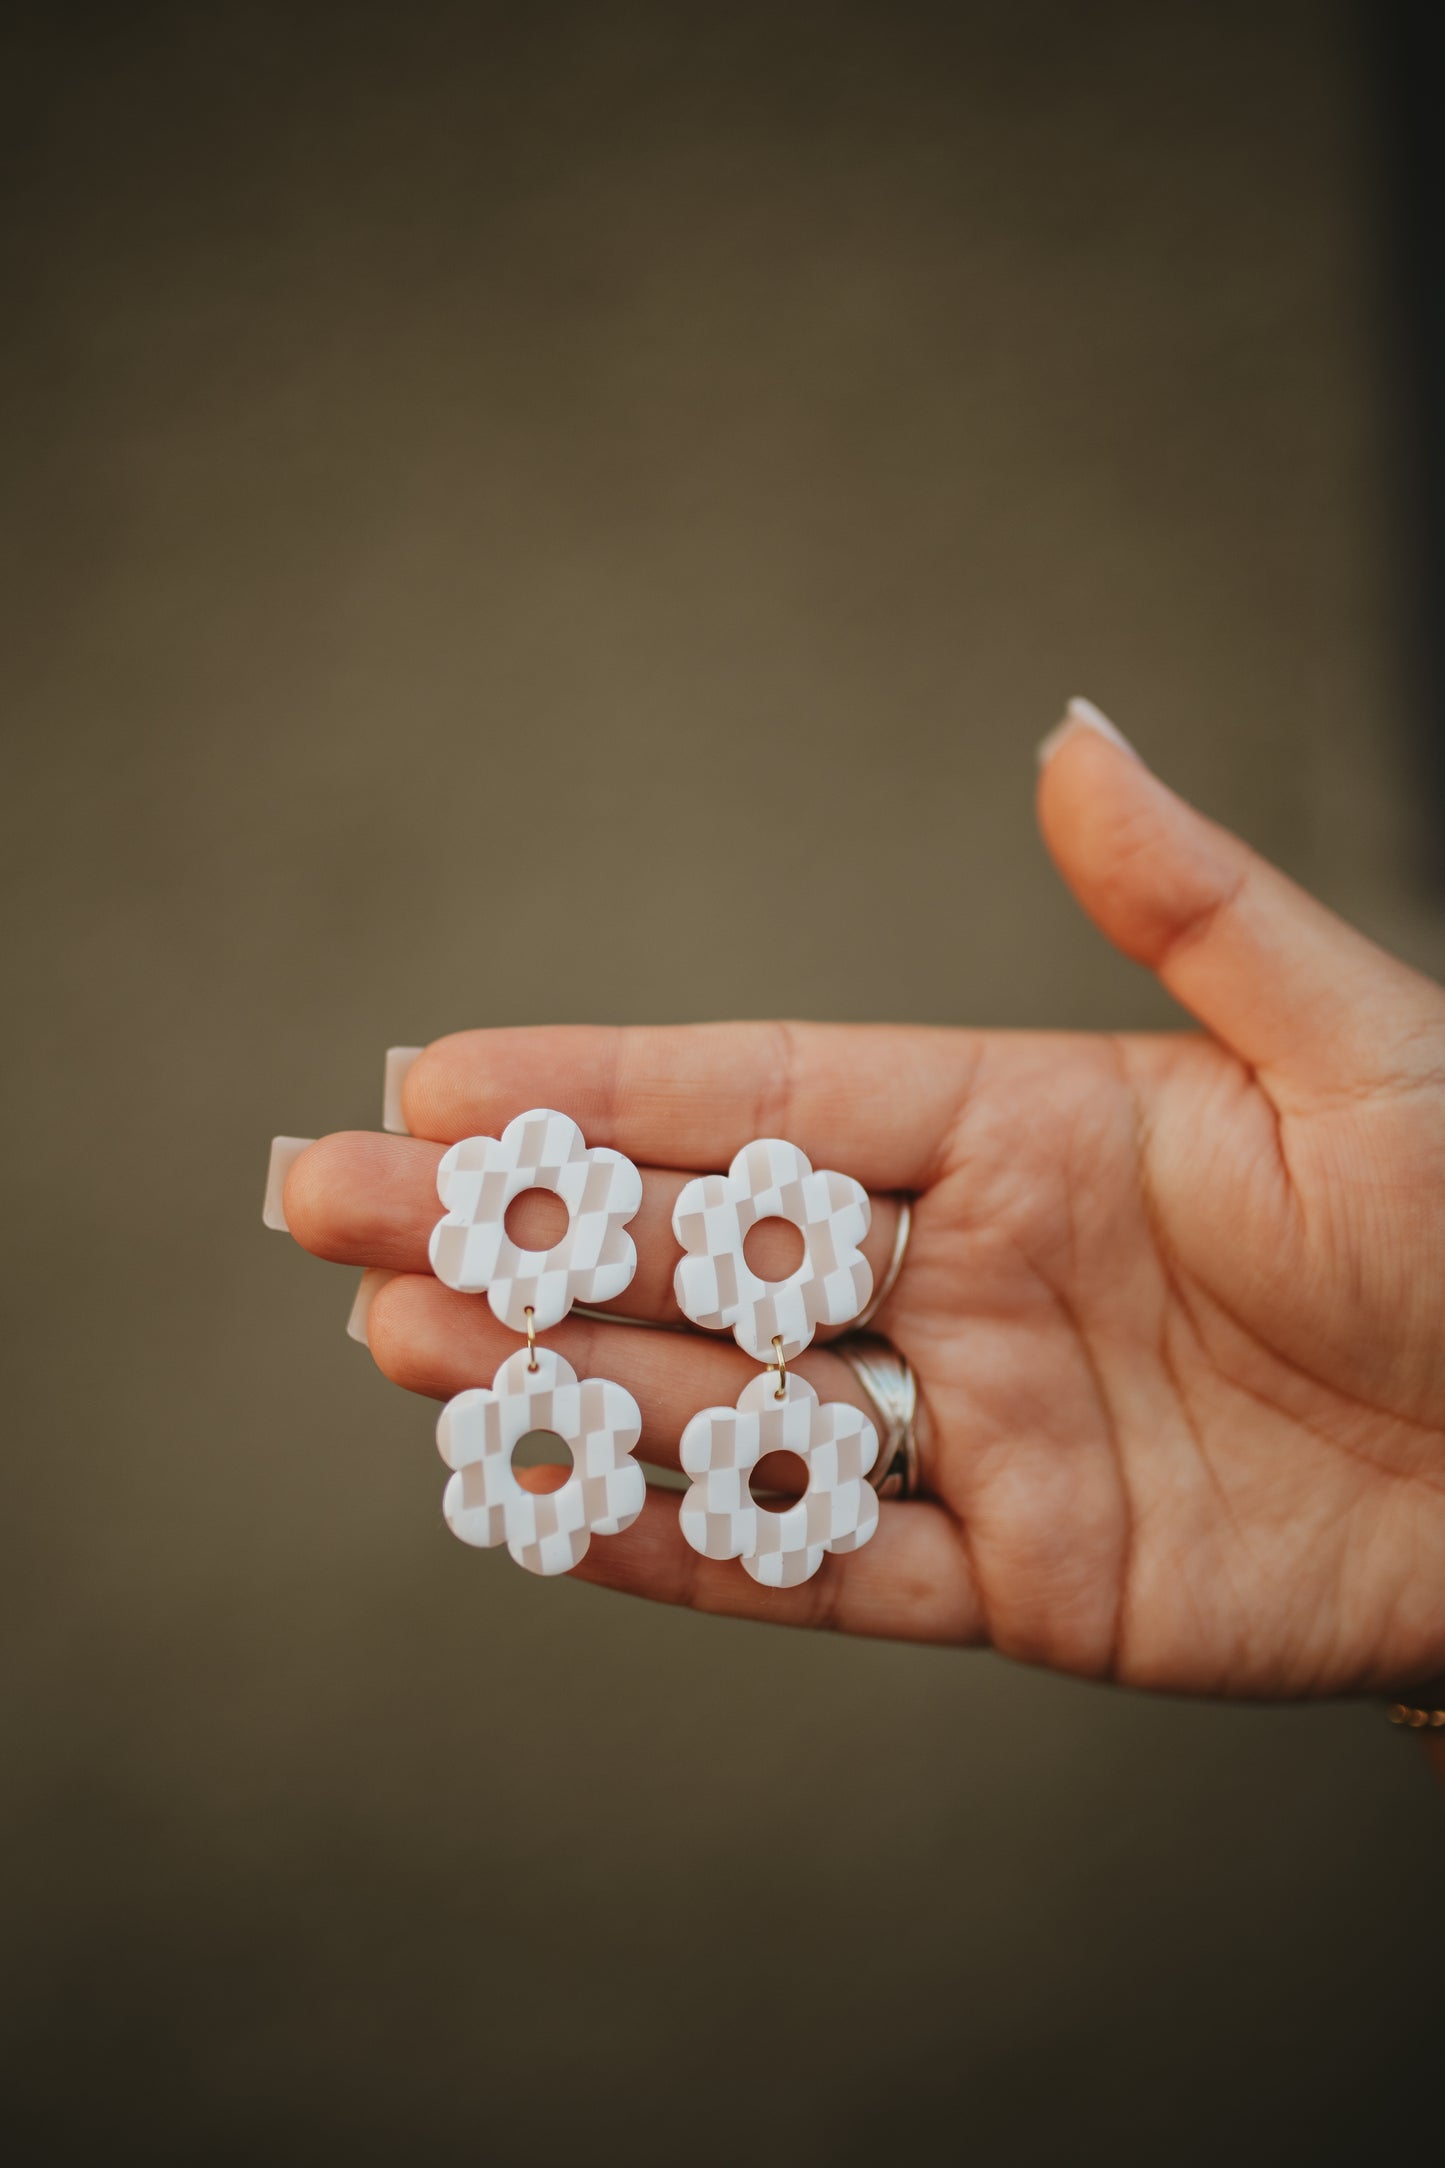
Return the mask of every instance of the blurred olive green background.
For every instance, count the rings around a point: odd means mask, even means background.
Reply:
[[[1311,4],[623,5],[34,8],[5,30],[3,403],[9,1427],[4,1488],[9,2122],[32,2159],[435,2163],[1344,2162],[1396,2156],[1437,2039],[1445,1810],[1415,1749],[1364,1707],[1275,1711],[1172,1704],[1034,1676],[988,1657],[782,1636],[538,1581],[445,1535],[431,1409],[385,1384],[343,1332],[354,1279],[260,1228],[268,1137],[379,1123],[382,1050],[473,1023],[772,1014],[1086,1027],[1170,1022],[1175,1012],[1080,919],[1032,827],[1033,746],[1076,690],[1105,705],[1167,777],[1385,940],[1439,970],[1445,927],[1411,880],[1419,838],[1392,559],[1389,342],[1367,60],[1350,10]]]

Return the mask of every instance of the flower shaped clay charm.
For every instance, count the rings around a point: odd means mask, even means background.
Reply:
[[[595,1378],[579,1381],[569,1363],[549,1349],[537,1348],[531,1368],[527,1348],[520,1348],[501,1365],[490,1388],[471,1388],[454,1397],[443,1410],[436,1431],[441,1456],[454,1471],[445,1488],[442,1511],[453,1532],[467,1544],[490,1548],[504,1542],[518,1565],[547,1576],[570,1571],[585,1556],[592,1534],[616,1534],[640,1515],[647,1495],[643,1471],[632,1455],[642,1433],[639,1409],[631,1394],[613,1381]],[[512,1451],[522,1438],[534,1430],[551,1431],[571,1448],[574,1468],[561,1489],[541,1495],[523,1489],[511,1465]]]
[[[537,1334],[561,1321],[577,1300],[591,1305],[614,1298],[628,1286],[636,1267],[635,1246],[625,1227],[641,1204],[641,1176],[630,1160],[608,1147],[588,1148],[576,1123],[563,1113],[538,1108],[514,1118],[497,1138],[471,1137],[456,1143],[444,1154],[437,1171],[437,1192],[447,1210],[430,1237],[430,1258],[435,1275],[448,1286],[466,1292],[485,1292],[495,1316],[516,1333],[527,1331],[529,1308]],[[506,1232],[505,1215],[512,1201],[533,1187],[554,1192],[568,1207],[570,1225],[560,1241],[547,1251],[523,1251]]]
[[[678,1305],[692,1322],[711,1329],[731,1329],[740,1347],[761,1362],[775,1361],[774,1336],[781,1337],[784,1360],[792,1361],[811,1341],[818,1325],[843,1325],[865,1308],[872,1289],[872,1271],[860,1248],[870,1223],[870,1203],[864,1187],[846,1174],[815,1170],[800,1148],[779,1139],[758,1139],[742,1148],[725,1174],[696,1177],[680,1192],[673,1215],[674,1232],[686,1253],[675,1269],[674,1284]],[[774,1216],[791,1222],[803,1236],[804,1256],[794,1273],[779,1282],[766,1282],[751,1270],[744,1255],[744,1239],[754,1223]]]
[[[857,1408],[841,1403],[821,1404],[812,1387],[796,1373],[787,1374],[785,1397],[779,1401],[775,1372],[762,1372],[747,1385],[734,1408],[712,1407],[691,1418],[681,1437],[680,1464],[693,1481],[680,1507],[680,1527],[690,1546],[712,1559],[738,1558],[755,1581],[774,1588],[799,1585],[817,1572],[825,1553],[859,1549],[875,1533],[879,1514],[878,1500],[866,1478],[879,1450],[875,1428]],[[777,1451],[792,1451],[806,1463],[809,1481],[801,1496],[778,1513],[756,1505],[749,1480],[761,1457]]]

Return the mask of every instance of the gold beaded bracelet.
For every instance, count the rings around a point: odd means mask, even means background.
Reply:
[[[1445,1709],[1416,1707],[1398,1702],[1388,1705],[1387,1713],[1388,1719],[1392,1724],[1417,1729],[1445,1729]]]

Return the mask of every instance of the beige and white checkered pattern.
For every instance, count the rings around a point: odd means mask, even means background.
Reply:
[[[432,1230],[429,1255],[436,1277],[455,1290],[486,1293],[493,1314],[513,1331],[526,1332],[529,1305],[537,1333],[562,1321],[575,1301],[597,1304],[618,1297],[634,1277],[637,1253],[625,1226],[642,1204],[641,1176],[632,1162],[613,1149],[587,1147],[576,1123],[563,1113],[537,1108],[512,1119],[499,1138],[471,1137],[451,1146],[437,1168],[437,1190],[447,1213]],[[550,1251],[522,1251],[506,1232],[505,1213],[512,1202],[532,1187],[552,1191],[566,1204],[570,1217],[567,1233]]]
[[[642,1512],[646,1494],[645,1474],[632,1456],[641,1434],[641,1416],[633,1396],[614,1381],[590,1378],[579,1382],[568,1362],[547,1348],[536,1349],[536,1372],[529,1370],[527,1349],[519,1349],[500,1366],[490,1388],[471,1388],[452,1399],[440,1415],[436,1434],[442,1458],[454,1471],[445,1488],[442,1511],[453,1532],[467,1544],[489,1548],[504,1542],[517,1563],[545,1577],[572,1570],[585,1555],[592,1535],[618,1534]],[[510,1461],[520,1439],[535,1429],[553,1432],[573,1451],[573,1472],[559,1491],[539,1495],[522,1489]]]
[[[747,1385],[735,1406],[703,1409],[685,1426],[680,1447],[681,1466],[693,1481],[680,1506],[681,1533],[695,1550],[712,1559],[738,1558],[754,1580],[771,1587],[799,1586],[817,1571],[826,1552],[855,1551],[871,1538],[878,1524],[878,1500],[866,1478],[879,1450],[875,1428],[859,1410],[842,1403],[821,1404],[812,1386],[794,1373],[786,1377],[786,1399],[777,1399],[776,1373],[763,1372]],[[809,1483],[800,1497],[779,1514],[756,1506],[749,1479],[763,1455],[783,1450],[797,1453],[807,1464]]]
[[[785,1360],[792,1361],[811,1342],[818,1325],[843,1325],[865,1308],[872,1289],[872,1270],[860,1251],[872,1216],[868,1194],[851,1176],[814,1170],[801,1149],[778,1139],[759,1139],[742,1148],[725,1175],[701,1176],[685,1185],[672,1215],[675,1235],[686,1253],[675,1269],[674,1286],[679,1307],[691,1321],[708,1329],[732,1329],[739,1346],[759,1361],[774,1361],[773,1336],[781,1335]],[[804,1240],[804,1258],[792,1276],[773,1284],[760,1279],[747,1264],[743,1244],[753,1224],[775,1216],[797,1226]]]

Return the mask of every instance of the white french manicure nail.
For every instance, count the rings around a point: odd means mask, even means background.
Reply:
[[[384,1268],[366,1268],[362,1273],[346,1327],[347,1334],[360,1344],[369,1345],[366,1322],[371,1305],[376,1295],[385,1284],[398,1275]]]
[[[1139,758],[1136,750],[1112,722],[1092,702],[1076,696],[1068,702],[1064,717],[1045,737],[1038,747],[1037,758],[1040,768],[1044,767],[1066,738],[1079,728],[1086,728],[1103,737],[1135,759]]]
[[[407,1135],[411,1134],[402,1109],[402,1089],[405,1078],[422,1051],[422,1047],[392,1047],[386,1052],[382,1127],[388,1133]]]
[[[263,1225],[272,1230],[290,1232],[285,1214],[283,1196],[285,1184],[291,1168],[302,1154],[316,1139],[278,1136],[272,1139],[263,1212]]]

